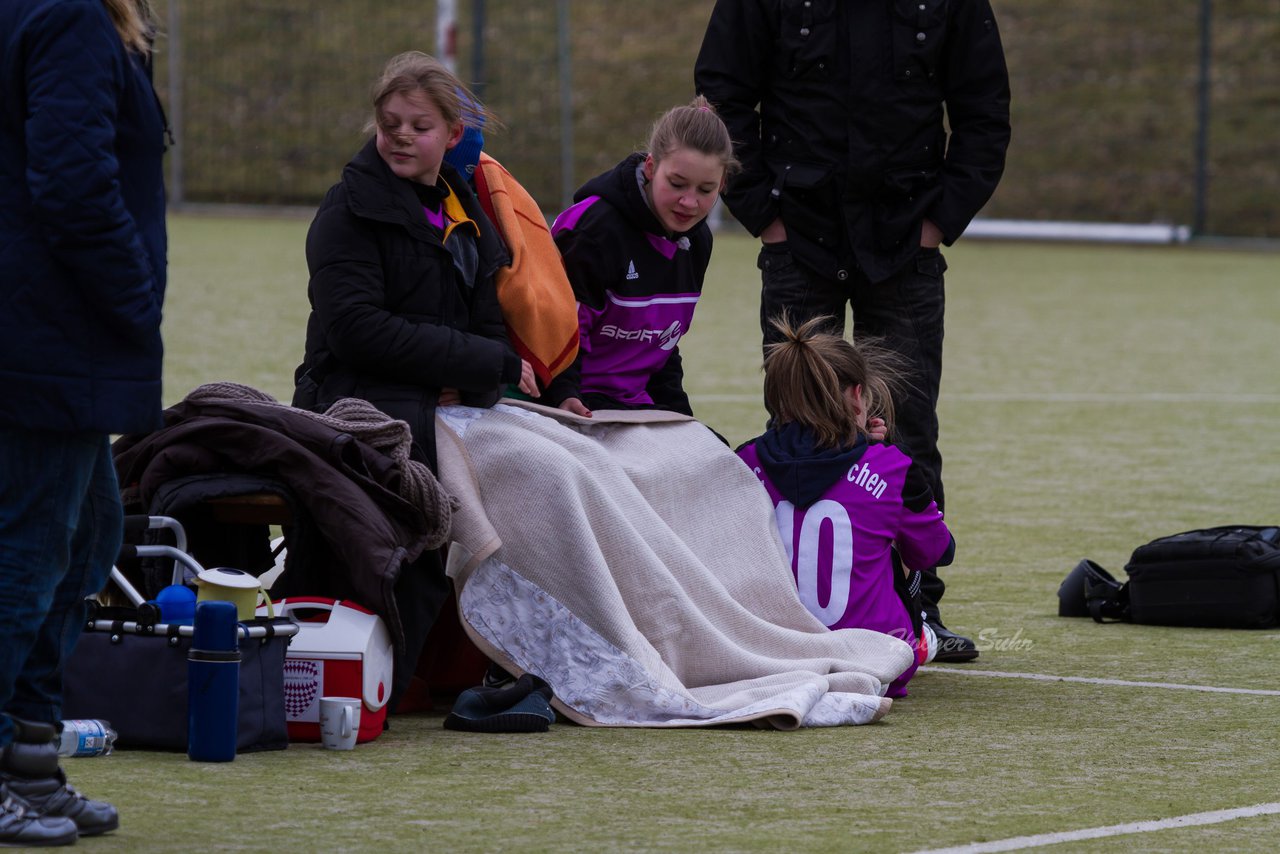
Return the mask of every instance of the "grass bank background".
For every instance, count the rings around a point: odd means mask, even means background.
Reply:
[[[1011,72],[1013,139],[1006,176],[984,214],[1004,218],[1186,224],[1193,223],[1201,3],[1103,0],[993,0]],[[184,196],[188,201],[315,205],[361,142],[369,113],[368,91],[389,56],[412,48],[435,53],[435,0],[219,0],[215,3],[171,0],[159,5],[168,25],[158,64],[161,94],[179,127]],[[693,96],[692,69],[714,0],[570,0],[565,21],[558,19],[560,3],[517,0],[458,1],[458,69],[506,123],[506,130],[487,133],[487,146],[552,214],[563,206],[565,185],[572,189],[644,144],[653,118]],[[1237,0],[1212,4],[1206,234],[1279,238],[1280,227],[1280,0]],[[561,125],[563,95],[568,96],[570,121]],[[563,24],[565,51],[556,37]]]

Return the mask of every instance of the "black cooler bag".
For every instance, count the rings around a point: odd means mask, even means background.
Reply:
[[[1136,549],[1125,567],[1128,577],[1127,588],[1132,622],[1145,624],[1229,628],[1265,628],[1280,625],[1280,527],[1224,526],[1190,531],[1160,538]]]
[[[187,656],[192,644],[191,627],[124,619],[90,619],[64,669],[63,719],[106,719],[118,733],[116,747],[140,749],[187,750],[188,701]],[[288,746],[283,690],[283,672],[288,640],[299,628],[291,619],[260,618],[241,624],[237,742],[237,752],[284,749]]]

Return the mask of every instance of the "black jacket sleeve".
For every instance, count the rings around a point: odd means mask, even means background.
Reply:
[[[481,274],[474,284],[470,311],[472,322],[469,331],[485,339],[502,342],[504,349],[500,378],[502,384],[514,384],[519,382],[521,375],[521,358],[510,345],[500,304],[497,298],[493,276]],[[490,407],[502,397],[503,388],[491,386],[483,390],[477,391],[460,387],[460,399],[465,406]]]
[[[683,388],[683,376],[682,359],[677,345],[672,351],[666,363],[652,375],[647,385],[646,390],[656,406],[669,410],[692,416],[691,405],[687,394]]]
[[[988,0],[970,0],[954,4],[944,66],[947,83],[944,96],[950,133],[941,179],[942,192],[938,202],[925,214],[942,230],[947,246],[953,243],[992,196],[1004,170],[1006,153],[1011,137],[1010,114],[1010,89],[1006,61],[996,21]]]
[[[778,216],[778,203],[772,194],[774,178],[762,154],[760,115],[757,110],[766,86],[766,76],[773,65],[772,52],[775,39],[774,26],[766,4],[757,0],[716,0],[695,65],[695,89],[712,103],[730,131],[742,169],[732,180],[722,196],[736,219],[756,236]]]
[[[137,176],[122,174],[117,142],[124,83],[131,73],[125,64],[131,61],[112,32],[77,4],[49,4],[27,36],[26,104],[12,106],[15,115],[24,111],[28,161],[25,171],[32,215],[40,224],[50,250],[102,322],[124,337],[141,340],[155,337],[161,321],[162,272],[154,269],[137,222],[127,207],[123,185]],[[161,127],[157,121],[153,146],[157,165],[162,152]],[[144,144],[129,138],[124,147]],[[143,128],[128,129],[141,138]]]
[[[573,363],[565,367],[550,383],[546,388],[539,402],[549,406],[557,407],[566,400],[581,396],[580,385],[583,354],[581,348]]]

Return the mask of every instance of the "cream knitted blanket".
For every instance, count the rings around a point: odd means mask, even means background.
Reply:
[[[866,630],[829,631],[800,604],[766,494],[751,471],[704,426],[683,416],[653,412],[598,412],[589,420],[534,404],[507,401],[491,409],[449,407],[439,410],[437,435],[440,481],[461,503],[455,514],[449,564],[464,626],[482,651],[515,673],[532,672],[552,685],[557,709],[577,723],[606,726],[700,726],[751,721],[788,730],[799,726],[857,724],[878,720],[890,707],[883,690],[913,661],[911,648],[899,639]]]

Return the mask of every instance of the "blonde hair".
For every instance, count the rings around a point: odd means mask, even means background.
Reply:
[[[393,95],[420,92],[438,108],[443,118],[451,125],[460,123],[468,127],[500,126],[498,120],[466,86],[440,60],[419,51],[409,51],[397,55],[388,61],[381,75],[374,85],[371,95],[374,114],[365,131],[372,131],[376,126],[378,110]]]
[[[718,157],[725,169],[725,176],[729,177],[740,169],[740,164],[734,153],[733,141],[726,126],[708,100],[700,95],[687,105],[671,108],[652,125],[646,151],[658,162],[677,149],[688,148],[707,155]]]
[[[770,322],[782,337],[781,341],[767,345],[764,363],[764,403],[776,426],[794,422],[811,429],[820,448],[852,447],[859,435],[866,435],[866,430],[858,425],[856,414],[843,394],[846,388],[862,386],[862,403],[868,419],[880,416],[892,430],[894,391],[905,381],[901,357],[872,341],[860,342],[857,346],[840,336],[827,331],[835,321],[831,316],[814,317],[795,328],[786,313]]]
[[[103,0],[104,5],[122,41],[128,49],[144,57],[150,56],[156,31],[156,19],[150,0]]]

